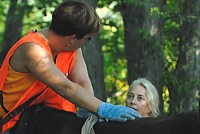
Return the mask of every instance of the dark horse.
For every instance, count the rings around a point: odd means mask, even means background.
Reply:
[[[125,123],[119,122],[98,122],[94,125],[93,129],[94,127],[95,134],[196,134],[200,132],[200,125],[199,112],[192,112],[190,113],[176,114],[176,115],[164,117],[155,117],[157,118],[152,117],[136,119],[131,121],[123,122]],[[81,133],[81,129],[85,121],[86,120],[78,117],[73,113],[63,111],[59,111],[51,108],[47,108],[43,109],[38,109],[34,111],[37,111],[33,113],[29,112],[28,117],[26,114],[22,115],[23,116],[27,116],[22,118],[30,118],[29,123],[25,123],[27,126],[25,130],[25,134],[79,134]],[[20,121],[17,123],[20,124]]]

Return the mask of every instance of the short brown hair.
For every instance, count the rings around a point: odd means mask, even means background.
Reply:
[[[98,16],[92,7],[89,6],[83,3],[77,1],[73,1],[69,0],[71,1],[66,1],[60,4],[54,11],[52,17],[52,21],[50,25],[49,29],[53,30],[55,33],[61,36],[72,35],[76,35],[76,38],[81,38],[88,34],[93,33],[95,33],[99,31],[101,26],[99,17]]]

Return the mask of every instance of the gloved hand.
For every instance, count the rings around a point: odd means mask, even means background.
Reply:
[[[95,114],[87,110],[86,109],[80,108],[78,112],[77,113],[77,117],[78,117],[86,119],[93,114]]]
[[[93,114],[95,114],[83,108],[80,108],[79,111],[78,111],[76,116],[81,118],[86,119],[92,115]],[[99,117],[98,122],[100,122],[109,121],[102,118],[100,118]]]
[[[99,118],[102,118],[106,120],[115,121],[124,122],[128,120],[133,120],[133,119],[142,117],[138,112],[131,108],[125,106],[115,105],[111,105],[113,104],[103,102],[99,107],[98,110],[98,114]]]

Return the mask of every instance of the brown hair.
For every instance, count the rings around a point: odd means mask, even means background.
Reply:
[[[49,28],[57,34],[61,36],[72,35],[76,35],[76,38],[81,38],[88,34],[93,33],[95,33],[99,31],[101,26],[99,17],[98,16],[92,7],[89,6],[83,3],[77,1],[73,1],[69,0],[71,1],[66,1],[60,4],[54,11],[52,17],[52,21]]]

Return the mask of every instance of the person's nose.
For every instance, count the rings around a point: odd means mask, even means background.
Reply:
[[[131,104],[136,104],[136,98],[134,96],[131,100]]]

